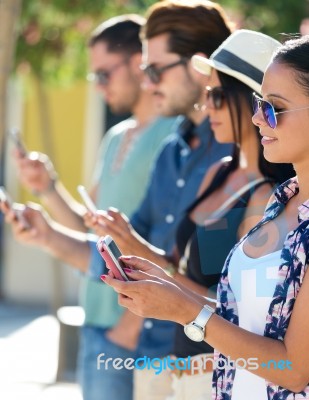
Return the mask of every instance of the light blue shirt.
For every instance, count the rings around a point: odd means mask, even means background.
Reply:
[[[135,120],[131,118],[116,125],[109,130],[103,139],[99,152],[98,163],[95,170],[94,179],[97,184],[97,199],[96,204],[99,209],[106,209],[112,206],[117,208],[130,217],[133,211],[137,208],[143,197],[146,189],[154,161],[162,147],[165,139],[172,132],[172,128],[175,122],[175,118],[157,118],[134,136],[124,156],[123,147],[127,138],[128,129],[135,127]],[[85,324],[105,327],[115,325],[124,309],[118,305],[117,295],[112,289],[100,281],[100,276],[103,272],[104,264],[96,248],[95,241],[90,241],[92,247],[89,274],[81,278],[80,303],[85,311]],[[120,156],[121,160],[117,162]]]

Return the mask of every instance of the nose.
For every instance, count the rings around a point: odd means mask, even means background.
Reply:
[[[254,113],[252,117],[252,121],[255,126],[260,126],[267,125],[263,116],[261,108],[257,108],[259,109]]]
[[[148,90],[151,91],[157,88],[157,84],[152,81],[147,74],[144,74],[141,85],[144,90]]]

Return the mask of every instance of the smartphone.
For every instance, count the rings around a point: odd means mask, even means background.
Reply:
[[[105,261],[108,267],[113,273],[116,278],[123,281],[127,281],[130,280],[128,276],[125,273],[123,269],[125,266],[123,262],[119,258],[122,254],[119,249],[115,242],[110,235],[100,238],[97,243],[97,248],[99,252]]]
[[[26,156],[28,152],[26,147],[21,138],[20,131],[16,128],[11,128],[9,132],[10,136],[10,137],[19,151],[22,155],[22,156]]]
[[[94,203],[90,197],[87,191],[84,186],[80,185],[78,185],[77,189],[82,199],[88,210],[92,212],[92,213],[96,213],[97,211],[97,209]]]
[[[6,190],[3,186],[0,186],[0,200],[1,202],[5,202],[9,207],[11,210],[13,207],[13,203],[10,196],[9,195]]]
[[[23,223],[24,227],[27,229],[31,228],[29,224],[26,220],[23,215],[23,211],[25,210],[25,206],[23,204],[15,203],[12,202],[11,198],[6,190],[3,186],[0,186],[0,202],[4,202],[8,205],[9,209],[14,211],[17,220]]]

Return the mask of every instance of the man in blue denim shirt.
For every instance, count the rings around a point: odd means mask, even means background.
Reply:
[[[157,105],[161,115],[168,116],[179,114],[185,115],[175,133],[162,150],[157,159],[146,194],[139,208],[130,220],[132,227],[145,239],[152,244],[170,253],[174,245],[177,226],[186,209],[196,197],[199,186],[208,168],[216,161],[232,152],[232,146],[218,144],[215,140],[203,107],[204,88],[208,82],[196,75],[190,64],[190,57],[196,53],[211,54],[230,33],[220,7],[210,3],[191,4],[184,1],[172,1],[166,0],[158,3],[151,7],[144,30],[143,55],[145,77],[145,83],[154,94]],[[145,319],[137,348],[137,357],[164,357],[172,352],[173,335],[175,326],[172,322]],[[151,399],[165,399],[170,392],[169,376],[161,373],[159,377],[154,375],[154,371],[135,371],[134,392],[134,400]],[[97,269],[100,262],[97,250],[93,248],[93,265]],[[129,242],[125,254],[131,254]],[[103,271],[96,270],[97,275]]]
[[[231,147],[223,145],[217,143],[210,129],[208,119],[204,118],[198,126],[192,128],[192,123],[187,118],[178,126],[178,131],[161,152],[158,158],[153,171],[146,195],[140,207],[134,214],[130,221],[134,229],[147,241],[170,254],[175,243],[175,236],[177,227],[186,209],[193,201],[207,169],[216,161],[231,152]],[[163,357],[172,353],[173,334],[175,324],[168,321],[164,321],[145,319],[138,348],[138,356]],[[192,149],[186,138],[189,127],[192,136],[199,139],[199,146]]]

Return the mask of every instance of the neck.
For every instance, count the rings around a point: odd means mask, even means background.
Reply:
[[[263,175],[260,170],[258,161],[259,159],[259,150],[258,140],[256,134],[254,130],[251,131],[244,135],[243,135],[241,147],[240,152],[240,168],[246,171],[247,174],[253,175],[258,177]]]
[[[205,119],[207,116],[207,115],[204,110],[192,110],[191,112],[187,114],[187,117],[197,126],[201,124]]]
[[[204,120],[207,116],[207,112],[205,106],[205,98],[204,91],[202,91],[202,93],[200,97],[196,102],[196,103],[191,106],[186,115],[196,126],[200,125]]]
[[[148,124],[158,116],[153,100],[153,96],[149,93],[144,91],[141,91],[141,95],[140,95],[138,100],[132,110],[132,113],[137,123],[137,127],[143,126]]]

